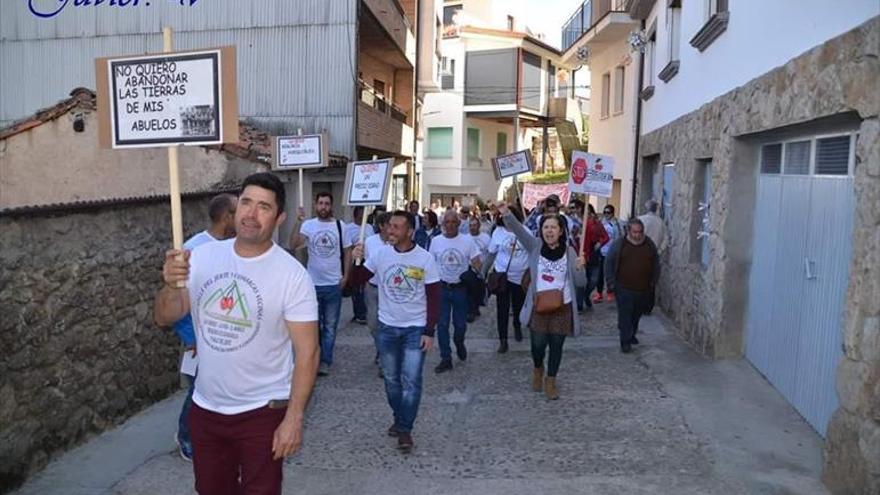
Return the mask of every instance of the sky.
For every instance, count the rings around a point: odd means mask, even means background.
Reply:
[[[547,43],[558,48],[560,46],[562,25],[566,22],[571,15],[583,2],[583,0],[525,0],[525,4],[528,11],[529,19],[525,22],[533,31],[543,32],[546,36]]]

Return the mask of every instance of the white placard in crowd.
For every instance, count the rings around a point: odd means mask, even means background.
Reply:
[[[353,162],[349,165],[346,176],[346,195],[347,205],[385,205],[392,171],[394,165],[392,159],[379,159],[381,160],[357,161]]]
[[[237,108],[227,109],[235,113],[235,135],[224,136],[224,131],[232,131],[223,118],[230,99],[223,94],[230,89],[224,87],[224,76],[231,69],[223,66],[223,49],[155,55],[98,59],[98,76],[107,75],[106,93],[108,97],[109,143],[113,148],[144,147],[179,144],[200,145],[237,141]],[[234,92],[234,75],[229,77]]]
[[[603,197],[612,197],[614,160],[612,156],[602,155],[573,150],[572,155],[569,188],[570,192],[588,194]]]
[[[492,161],[496,179],[501,179],[506,177],[510,177],[525,173],[531,172],[533,168],[529,151],[523,150],[509,154],[496,156]]]
[[[274,162],[276,169],[282,170],[286,169],[313,168],[327,166],[325,136],[321,134],[307,135],[277,136],[274,152]]]

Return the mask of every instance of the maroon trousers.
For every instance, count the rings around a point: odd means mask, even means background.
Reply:
[[[271,409],[267,406],[235,415],[225,415],[206,410],[193,403],[189,416],[189,420],[194,457],[195,490],[201,495],[277,495],[281,493],[282,475],[282,459],[273,460],[272,447],[274,432],[283,419],[286,409]]]

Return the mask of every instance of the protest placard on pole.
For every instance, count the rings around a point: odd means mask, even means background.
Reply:
[[[346,204],[350,206],[376,206],[386,204],[392,171],[394,166],[393,159],[385,159],[379,160],[375,154],[372,160],[366,161],[355,161],[350,163],[346,173],[345,190]],[[366,221],[362,219],[359,244],[363,244],[365,233]],[[356,259],[355,264],[360,266],[361,260]],[[367,213],[366,208],[363,214],[365,220]]]
[[[588,194],[604,197],[611,197],[613,184],[614,161],[613,157],[578,151],[573,151],[572,154],[569,187],[570,192]]]
[[[515,191],[520,204],[522,206],[522,201],[516,176],[522,174],[532,172],[533,168],[531,157],[531,153],[527,150],[523,150],[512,153],[498,156],[492,158],[493,171],[497,181],[507,177],[512,177]]]
[[[304,207],[303,182],[303,169],[325,167],[329,165],[327,142],[326,134],[318,134],[304,135],[301,128],[297,130],[297,135],[289,136],[278,136],[274,138],[274,145],[272,151],[272,158],[273,170],[298,170],[299,207]]]
[[[178,145],[204,145],[239,142],[235,63],[235,47],[173,53],[172,30],[167,26],[163,30],[163,54],[142,55],[99,58],[95,60],[99,146],[117,149],[168,146],[169,190],[171,207],[173,247],[178,250],[182,249],[183,239],[178,156]]]

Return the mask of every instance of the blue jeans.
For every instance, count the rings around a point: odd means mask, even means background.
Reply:
[[[179,442],[187,447],[191,452],[191,438],[188,423],[189,412],[192,405],[192,399],[194,388],[195,377],[184,374],[180,375],[188,384],[188,392],[181,409],[178,422],[178,428],[177,437]]]
[[[378,332],[375,338],[376,346],[379,351],[380,361],[383,371],[387,400],[393,412],[396,429],[400,432],[411,432],[418,412],[422,390],[422,379],[425,354],[421,349],[421,337],[425,327],[393,327],[380,322]]]
[[[354,317],[359,320],[366,320],[367,316],[367,309],[364,292],[364,286],[353,288],[351,295],[352,308]]]
[[[328,286],[315,286],[318,304],[319,320],[320,352],[320,362],[328,366],[332,364],[333,360],[333,353],[340,314],[342,297],[341,288],[337,285],[332,285]]]
[[[440,349],[441,361],[451,360],[452,352],[450,344],[449,326],[450,322],[450,312],[454,331],[453,342],[463,342],[465,337],[468,305],[467,291],[463,285],[455,288],[445,287],[442,288],[442,301],[440,318],[437,327],[437,332],[438,344]]]
[[[593,290],[597,288],[600,271],[600,265],[588,265],[585,267],[586,271],[586,287],[576,287],[576,306],[578,311],[582,311],[584,307],[591,308],[592,306],[592,302],[590,297]]]

